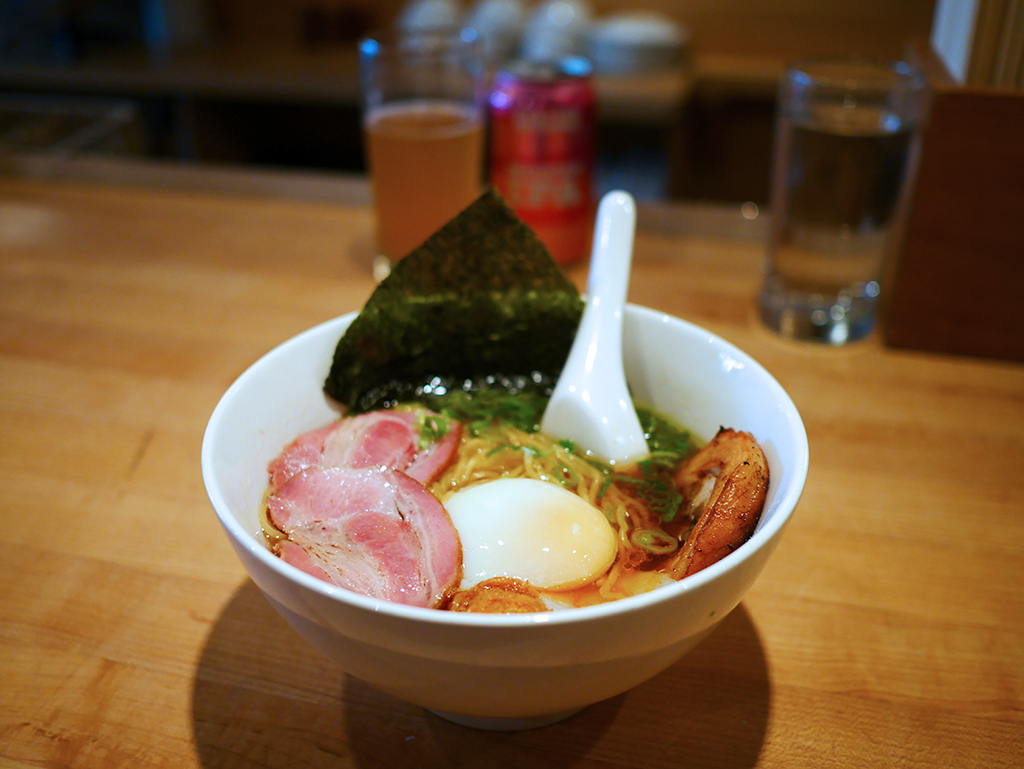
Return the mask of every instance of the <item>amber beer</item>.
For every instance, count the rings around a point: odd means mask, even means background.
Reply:
[[[472,202],[482,191],[484,130],[479,114],[472,106],[444,101],[419,100],[389,104],[371,111],[365,119],[364,126],[377,220],[378,250],[392,262],[399,260]]]
[[[365,151],[374,195],[378,248],[371,267],[378,281],[388,274],[390,268],[461,211],[481,193],[484,179],[484,111],[487,77],[480,40],[472,29],[453,28],[379,34],[362,40],[359,45]]]

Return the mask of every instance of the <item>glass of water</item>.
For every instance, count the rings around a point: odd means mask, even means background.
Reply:
[[[922,122],[927,110],[928,88],[926,77],[916,68],[904,62],[881,63],[856,60],[815,59],[789,66],[780,84],[772,176],[770,229],[765,281],[758,301],[762,322],[783,336],[840,345],[866,337],[875,326],[884,260],[898,245],[900,215],[909,195]]]

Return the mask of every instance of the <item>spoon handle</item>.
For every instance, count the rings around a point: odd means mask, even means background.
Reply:
[[[605,301],[609,307],[624,307],[628,290],[635,231],[636,207],[633,199],[627,192],[613,191],[602,197],[598,212],[587,291],[589,297],[607,297]],[[601,258],[601,254],[624,255],[617,258]]]

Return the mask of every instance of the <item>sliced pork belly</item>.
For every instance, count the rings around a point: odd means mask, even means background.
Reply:
[[[274,492],[290,478],[304,469],[317,465],[324,451],[324,447],[327,436],[338,429],[340,422],[334,422],[325,426],[301,435],[289,444],[268,466],[270,491]]]
[[[439,605],[461,582],[461,547],[456,530],[442,505],[423,485],[402,472],[379,468],[328,468],[318,466],[306,468],[290,478],[267,502],[271,521],[290,538],[278,546],[278,553],[284,560],[314,576],[362,594],[411,606],[432,607]]]
[[[438,478],[454,459],[461,440],[462,424],[455,420],[451,420],[448,434],[418,451],[409,466],[403,470],[406,474],[423,484],[428,485]]]
[[[383,467],[403,471],[425,485],[433,481],[451,462],[460,441],[461,425],[453,420],[451,432],[421,450],[419,446],[420,434],[416,424],[417,413],[413,411],[380,410],[346,418],[298,437],[268,467],[272,493],[298,472],[313,466],[351,468]]]

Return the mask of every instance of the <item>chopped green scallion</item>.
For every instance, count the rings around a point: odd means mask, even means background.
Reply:
[[[679,546],[678,540],[659,530],[645,529],[635,529],[630,536],[630,541],[639,548],[656,555],[662,555],[674,552]]]

